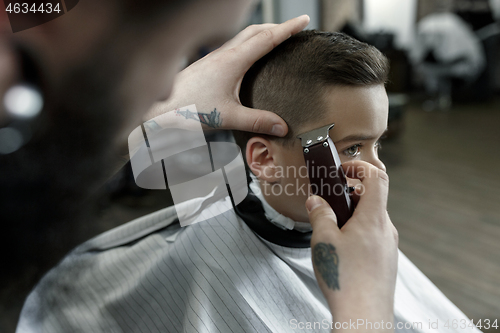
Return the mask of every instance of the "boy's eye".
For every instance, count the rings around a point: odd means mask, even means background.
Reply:
[[[380,140],[376,142],[375,145],[375,149],[377,152],[382,149],[381,141]]]
[[[352,146],[345,150],[344,151],[343,153],[347,156],[352,157],[357,157],[360,153],[360,149],[361,145],[359,144]]]

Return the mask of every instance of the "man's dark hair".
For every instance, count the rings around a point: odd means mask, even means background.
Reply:
[[[292,36],[251,67],[243,80],[240,92],[240,100],[244,106],[272,111],[282,117],[288,125],[289,130],[287,135],[282,139],[278,139],[284,144],[296,141],[297,132],[302,126],[315,121],[321,117],[325,109],[324,95],[327,88],[334,86],[367,86],[385,84],[387,80],[389,69],[388,59],[378,50],[374,47],[341,33],[307,30]],[[247,141],[256,134],[234,131],[235,139],[243,150]]]

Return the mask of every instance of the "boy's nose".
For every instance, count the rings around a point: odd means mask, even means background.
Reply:
[[[387,171],[386,168],[385,164],[381,161],[382,160],[377,159],[378,163],[377,167],[378,167],[385,172]]]
[[[377,157],[375,156],[369,160],[365,161],[367,162],[386,172],[386,168],[385,164]]]

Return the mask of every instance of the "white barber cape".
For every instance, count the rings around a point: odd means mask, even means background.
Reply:
[[[231,210],[200,223],[181,228],[177,222],[176,209],[170,207],[128,223],[88,241],[77,248],[45,276],[29,296],[23,308],[17,330],[18,333],[37,332],[57,333],[63,332],[330,332],[331,315],[314,276],[310,248],[295,248],[276,245],[257,236],[235,212]],[[468,320],[466,316],[440,292],[434,284],[400,252],[395,299],[395,323],[397,332],[479,332],[475,329],[452,329],[451,320]],[[186,202],[179,212],[190,210],[191,202]],[[429,322],[439,322],[439,329],[429,328]],[[266,207],[266,216],[277,214]],[[447,320],[450,324],[450,329],[443,327]]]

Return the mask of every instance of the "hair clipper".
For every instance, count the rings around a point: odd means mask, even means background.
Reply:
[[[329,135],[329,131],[334,127],[334,123],[326,126],[303,133],[297,136],[301,141],[303,150],[303,154],[306,164],[311,187],[312,194],[318,195],[325,199],[330,205],[336,214],[339,229],[345,224],[352,215],[354,208],[350,196],[344,171],[341,166],[341,162],[335,146]]]

